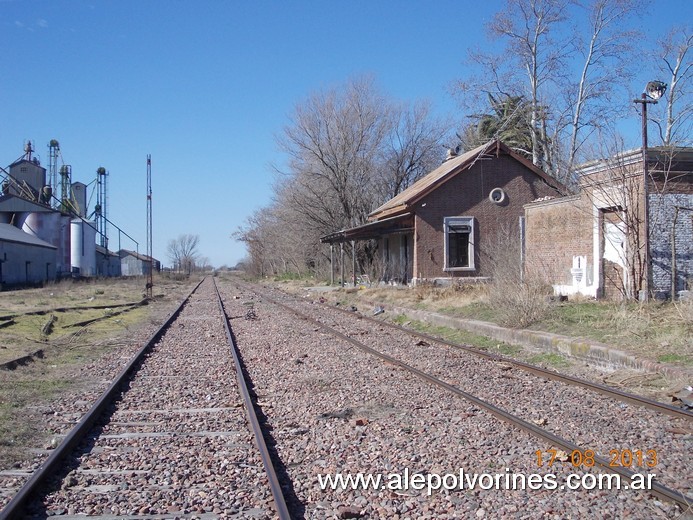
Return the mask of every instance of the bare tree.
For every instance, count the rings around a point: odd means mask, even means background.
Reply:
[[[515,118],[516,124],[529,127],[531,137],[531,157],[533,162],[567,185],[571,180],[571,171],[576,162],[584,159],[580,152],[591,137],[596,139],[597,131],[614,123],[616,117],[629,108],[629,102],[613,103],[618,92],[626,99],[625,86],[633,72],[632,43],[637,40],[635,31],[628,30],[628,22],[642,6],[633,0],[589,0],[584,4],[568,0],[508,0],[503,10],[497,13],[487,28],[489,36],[506,44],[498,54],[476,51],[470,54],[471,61],[479,66],[480,75],[466,79],[458,85],[468,98],[472,92],[484,92],[499,100],[523,99],[527,109],[527,118]],[[589,29],[576,29],[584,26]]]
[[[245,244],[248,254],[246,261],[248,270],[253,274],[259,276],[264,277],[268,253],[271,249],[271,245],[266,233],[265,216],[263,212],[257,211],[247,218],[246,224],[240,227],[232,233],[232,238]]]
[[[209,258],[201,256],[197,258],[196,263],[196,268],[198,271],[205,272],[214,270],[214,266],[211,263]]]
[[[543,107],[542,91],[546,83],[560,79],[564,66],[564,45],[553,40],[552,33],[565,18],[567,0],[508,0],[506,9],[496,14],[489,28],[493,35],[505,38],[508,43],[508,56],[513,56],[519,65],[518,69],[524,72],[527,88],[527,97],[530,107],[530,127],[532,134],[532,159],[534,164],[551,170],[551,158],[548,152],[545,118],[542,113]]]
[[[693,46],[693,37],[690,26],[672,29],[662,43],[660,52],[656,57],[660,70],[669,80],[668,90],[665,103],[665,110],[664,125],[658,122],[663,145],[667,146],[672,145],[687,146],[691,144],[691,131],[693,111],[693,104],[691,100],[691,80],[693,76],[693,65],[690,59],[690,53]]]
[[[278,140],[280,148],[290,156],[291,198],[296,204],[296,209],[321,228],[325,233],[346,226],[356,225],[364,220],[373,203],[372,193],[363,188],[371,185],[377,158],[391,120],[390,110],[385,100],[374,88],[371,79],[359,79],[350,82],[343,88],[314,94],[304,103],[296,106],[293,117]]]
[[[320,242],[320,237],[335,231],[363,224],[372,210],[401,191],[440,163],[443,154],[442,141],[451,125],[431,118],[429,105],[425,103],[397,104],[380,93],[371,78],[356,78],[342,86],[316,93],[296,106],[288,124],[277,139],[279,146],[289,157],[287,171],[278,171],[273,203],[257,212],[231,236],[246,243],[251,262],[257,274],[318,272],[329,258]],[[373,258],[373,243],[357,246],[360,264]]]
[[[249,270],[256,276],[292,274],[303,275],[306,271],[319,269],[319,235],[310,227],[305,218],[293,213],[291,207],[275,203],[252,214],[243,225],[232,234],[232,238],[245,243],[249,255],[247,262]]]
[[[169,258],[172,262],[176,270],[185,272],[189,274],[194,270],[198,255],[199,235],[187,234],[181,234],[175,239],[171,239],[168,244],[167,251]]]
[[[384,141],[379,175],[376,180],[379,204],[395,196],[440,164],[443,156],[441,144],[445,141],[451,126],[450,122],[431,119],[429,102],[419,102],[412,105],[401,105],[392,109],[391,126]]]
[[[570,133],[566,164],[562,170],[568,174],[573,170],[579,152],[588,137],[595,128],[600,128],[610,120],[608,114],[620,113],[612,107],[620,105],[609,102],[616,87],[615,77],[619,79],[623,86],[633,74],[625,65],[633,55],[633,42],[638,40],[636,31],[624,29],[626,20],[636,12],[640,5],[633,0],[593,0],[586,8],[589,23],[590,33],[585,38],[578,32],[572,38],[577,54],[583,57],[582,69],[577,84],[571,87],[567,94],[567,105],[571,113],[569,128]]]

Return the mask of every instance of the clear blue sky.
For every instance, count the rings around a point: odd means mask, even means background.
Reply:
[[[463,76],[467,49],[485,41],[484,25],[503,4],[499,1],[312,1],[36,0],[0,0],[0,163],[4,168],[21,156],[24,140],[32,139],[44,166],[48,164],[48,141],[58,139],[64,163],[72,166],[73,180],[90,183],[101,165],[110,172],[108,217],[139,242],[140,252],[146,251],[146,155],[152,155],[154,230],[154,256],[170,266],[166,253],[167,241],[183,233],[200,234],[200,252],[215,265],[234,265],[246,251],[229,236],[255,210],[270,203],[273,164],[283,164],[275,142],[294,106],[314,91],[339,84],[356,75],[371,74],[384,93],[400,100],[429,99],[439,114],[462,118],[449,92],[452,83]],[[691,17],[691,1],[658,1],[644,22],[653,36]],[[110,249],[117,249],[117,235],[111,226]],[[123,237],[122,248],[136,246]],[[638,119],[632,120],[633,129],[639,130]]]

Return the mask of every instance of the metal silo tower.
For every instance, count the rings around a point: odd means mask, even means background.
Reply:
[[[107,183],[108,171],[103,167],[99,167],[97,170],[97,200],[94,212],[97,226],[97,230],[100,235],[100,246],[107,248],[108,246],[107,229]]]
[[[59,142],[53,138],[49,143],[49,176],[48,183],[50,186],[53,194],[57,194],[58,190],[58,170],[57,163],[60,150]],[[58,199],[57,197],[53,197],[53,200],[49,202],[53,208],[57,209],[60,207],[62,199]]]
[[[62,165],[60,168],[60,208],[61,212],[68,214],[73,207],[71,201],[71,165]]]

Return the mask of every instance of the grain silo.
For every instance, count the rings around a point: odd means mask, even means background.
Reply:
[[[71,265],[73,275],[86,276],[94,276],[96,273],[96,230],[94,223],[80,218],[71,219]]]
[[[79,182],[73,182],[71,186],[71,198],[72,206],[79,216],[86,218],[87,214],[87,185],[83,183]]]

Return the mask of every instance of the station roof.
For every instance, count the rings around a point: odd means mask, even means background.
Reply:
[[[372,221],[395,215],[403,212],[410,211],[412,204],[436,189],[457,175],[473,166],[480,158],[503,155],[507,155],[519,162],[550,185],[562,190],[566,189],[558,181],[552,178],[526,158],[515,152],[500,141],[494,140],[460,155],[454,156],[420,179],[403,191],[370,213],[368,219]]]
[[[365,240],[375,238],[385,234],[400,233],[413,230],[413,213],[406,213],[372,222],[359,226],[334,232],[320,238],[321,242],[326,243],[337,243],[352,240]]]

